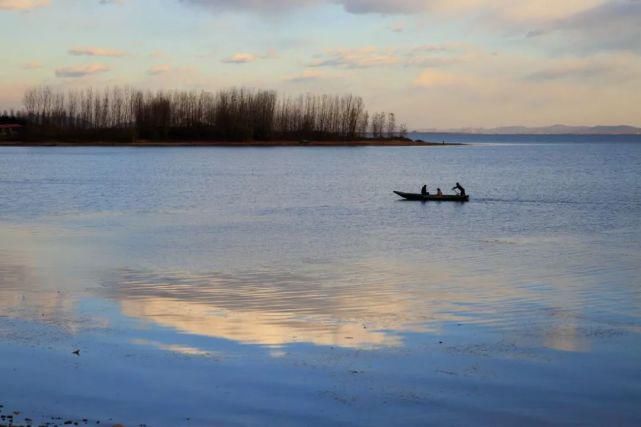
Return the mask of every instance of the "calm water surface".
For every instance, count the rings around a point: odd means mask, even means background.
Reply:
[[[55,416],[162,426],[259,425],[585,425],[641,425],[641,144],[615,140],[574,143],[483,144],[459,147],[225,149],[221,148],[1,148],[0,156],[0,404],[38,420]],[[399,202],[391,190],[418,191],[423,183],[448,190],[459,180],[473,197],[469,204]]]

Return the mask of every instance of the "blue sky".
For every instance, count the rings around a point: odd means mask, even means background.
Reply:
[[[568,124],[641,124],[638,105],[641,95],[641,0],[410,0],[0,0],[0,47],[4,57],[0,67],[0,108],[19,107],[24,89],[36,85],[48,85],[58,89],[126,85],[149,89],[172,89],[215,90],[232,86],[272,88],[288,94],[350,92],[364,97],[371,110],[393,111],[412,128]]]

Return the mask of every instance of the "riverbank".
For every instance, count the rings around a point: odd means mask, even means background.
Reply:
[[[0,146],[31,146],[35,147],[50,146],[73,147],[98,147],[102,146],[109,147],[290,147],[294,146],[299,147],[337,147],[344,146],[348,147],[409,146],[423,147],[428,146],[451,146],[464,145],[457,143],[440,143],[406,139],[364,139],[366,140],[342,141],[206,141],[159,141],[139,140],[132,142],[98,141],[82,141],[78,142],[60,141],[0,141]]]

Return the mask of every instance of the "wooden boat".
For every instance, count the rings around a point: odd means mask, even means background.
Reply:
[[[393,192],[406,200],[428,202],[426,201],[439,201],[462,202],[469,202],[469,195],[462,196],[460,195],[444,195],[440,196],[433,194],[425,195],[414,193],[406,193],[398,191]]]

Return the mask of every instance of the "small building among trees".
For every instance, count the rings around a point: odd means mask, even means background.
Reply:
[[[14,113],[13,111],[10,113],[6,111],[0,115],[0,140],[15,139],[23,135],[26,128],[26,120],[18,114]]]
[[[19,136],[23,132],[24,126],[20,124],[16,123],[0,123],[0,139],[8,139]]]

